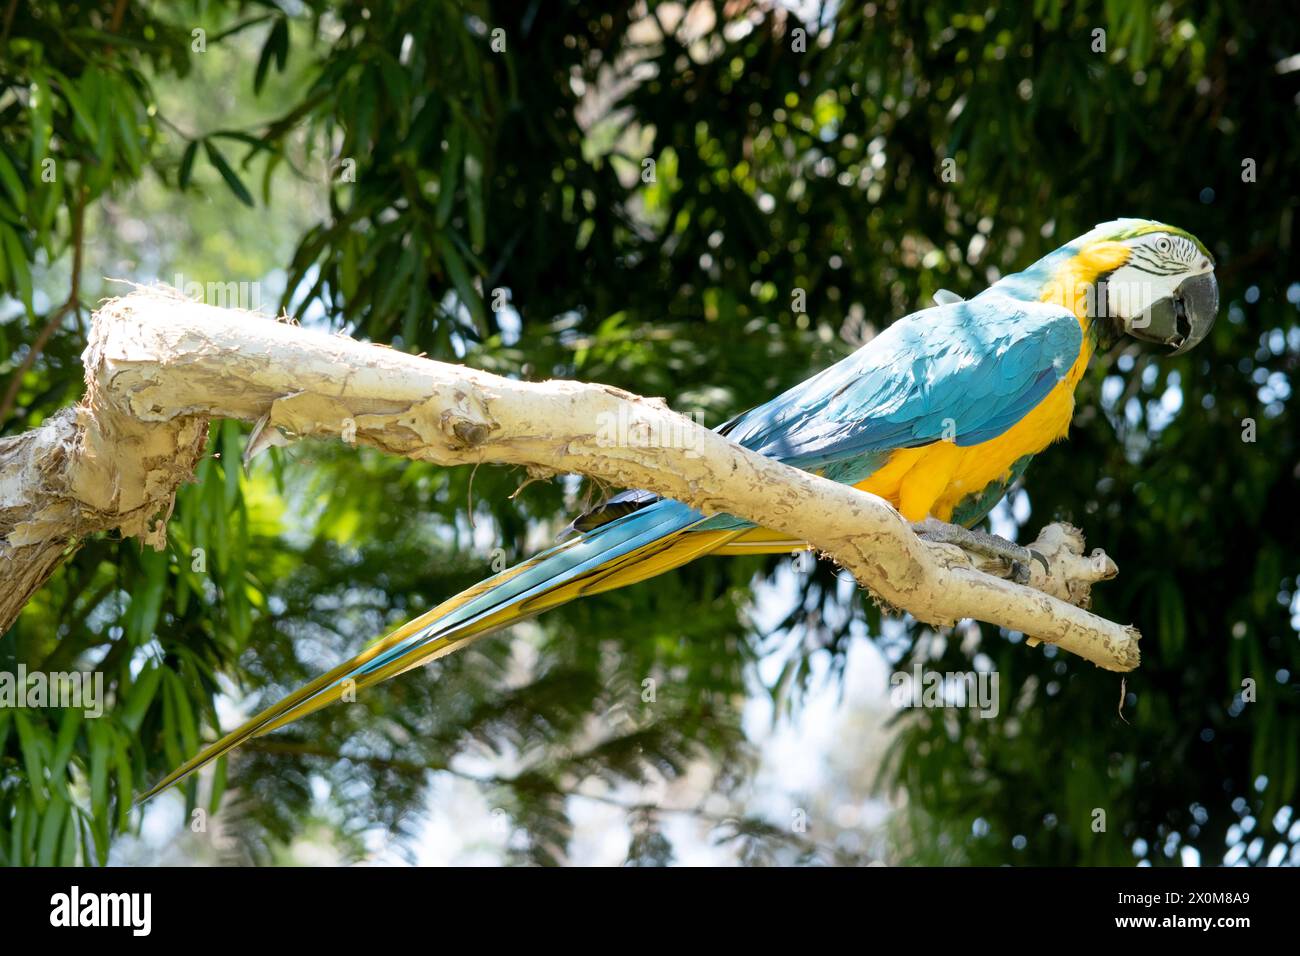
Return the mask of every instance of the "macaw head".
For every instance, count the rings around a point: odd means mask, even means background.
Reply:
[[[1174,355],[1186,352],[1205,338],[1216,320],[1219,298],[1213,258],[1201,240],[1183,230],[1156,221],[1123,219],[1100,225],[1076,242],[1079,256],[1102,263],[1095,279],[1095,299],[1098,318],[1110,322],[1113,332],[1171,348]]]

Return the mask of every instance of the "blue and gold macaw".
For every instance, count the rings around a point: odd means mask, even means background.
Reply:
[[[749,449],[883,497],[914,523],[929,519],[969,528],[988,513],[1035,454],[1066,435],[1074,407],[1074,392],[1098,343],[1124,334],[1184,352],[1205,338],[1215,319],[1219,302],[1213,259],[1203,243],[1183,230],[1144,219],[1107,222],[967,301],[943,292],[939,304],[899,319],[852,355],[773,399],[720,426],[719,432]],[[354,692],[436,659],[490,632],[563,603],[647,579],[707,554],[790,552],[803,544],[730,515],[706,516],[683,503],[632,490],[575,519],[572,538],[451,598],[264,711],[172,772],[144,797],[157,793],[252,737],[268,733]]]

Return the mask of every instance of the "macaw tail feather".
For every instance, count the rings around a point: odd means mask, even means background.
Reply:
[[[138,799],[142,802],[163,791],[253,737],[266,734],[341,699],[466,646],[475,639],[569,601],[642,581],[719,549],[747,533],[747,528],[714,530],[694,527],[708,521],[698,512],[673,500],[662,500],[560,544],[475,585],[401,627],[356,655],[258,714],[172,771]]]

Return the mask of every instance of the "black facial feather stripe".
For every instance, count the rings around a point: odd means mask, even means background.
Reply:
[[[1154,244],[1134,245],[1129,264],[1140,271],[1155,275],[1170,275],[1184,270],[1192,265],[1197,255],[1197,249],[1191,241],[1181,237],[1160,237]]]

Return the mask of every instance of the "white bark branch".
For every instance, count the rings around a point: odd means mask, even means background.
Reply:
[[[96,315],[85,357],[87,392],[82,404],[35,430],[0,442],[0,633],[82,534],[113,527],[161,548],[176,488],[191,476],[211,418],[234,418],[300,436],[335,437],[443,465],[490,463],[522,465],[534,473],[582,473],[618,487],[643,487],[711,513],[731,513],[809,543],[844,567],[880,599],[934,626],[973,617],[1061,647],[1110,670],[1127,671],[1139,665],[1138,632],[1085,611],[1089,585],[1116,573],[1105,554],[1082,557],[1082,536],[1062,526],[1050,526],[1034,546],[1048,557],[1049,574],[1036,565],[1028,587],[985,573],[960,548],[921,541],[894,507],[870,495],[755,454],[652,401],[603,385],[562,381],[522,382],[248,314],[205,306],[160,290],[141,290],[107,303]]]

